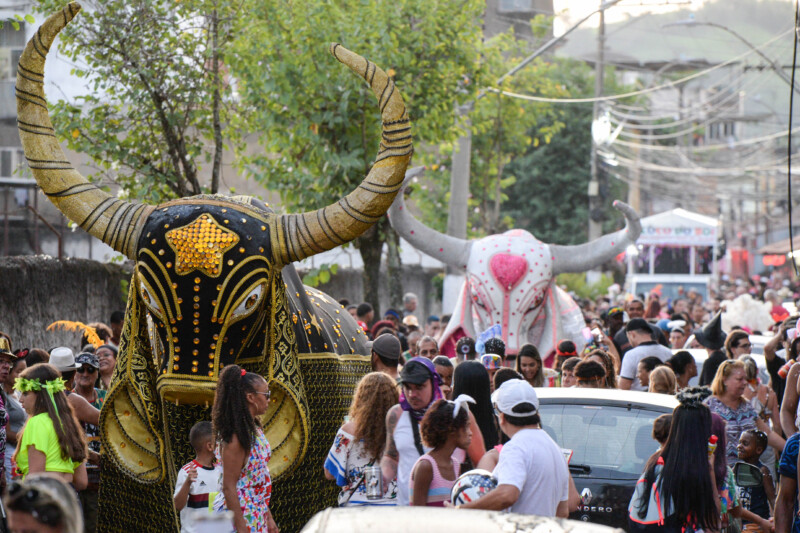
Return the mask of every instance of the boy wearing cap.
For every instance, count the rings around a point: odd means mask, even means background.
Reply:
[[[493,510],[509,510],[514,513],[566,518],[568,514],[569,473],[566,461],[559,447],[540,426],[540,417],[538,411],[539,402],[534,388],[524,380],[512,379],[502,384],[492,396],[492,401],[499,418],[500,428],[511,440],[502,447],[494,474],[498,481],[498,487],[481,498],[460,506],[466,508]]]
[[[397,369],[402,351],[400,341],[393,335],[389,333],[384,333],[371,342],[371,365],[373,371],[385,373],[395,380],[399,377]]]

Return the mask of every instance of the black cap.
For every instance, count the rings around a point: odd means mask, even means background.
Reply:
[[[417,385],[421,385],[432,378],[431,371],[423,364],[417,361],[411,360],[401,369],[400,376],[397,381],[399,384],[408,383]]]
[[[98,357],[94,354],[87,352],[83,352],[78,355],[75,362],[78,367],[79,367],[85,364],[93,367],[99,370],[99,362]]]
[[[399,339],[395,336],[389,333],[384,333],[376,338],[372,343],[371,350],[375,352],[382,357],[393,360],[400,360],[402,349]]]

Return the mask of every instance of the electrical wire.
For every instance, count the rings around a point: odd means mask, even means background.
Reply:
[[[791,29],[776,36],[759,46],[740,55],[713,66],[707,69],[699,71],[683,78],[650,88],[620,94],[586,98],[559,98],[543,97],[528,95],[502,90],[495,87],[489,87],[483,90],[488,92],[499,93],[505,96],[529,101],[551,103],[589,103],[611,101],[647,94],[679,85],[705,75],[736,62],[749,55],[755,53],[757,49],[764,47],[779,39],[791,31]]]
[[[794,271],[796,278],[798,275],[798,266],[795,260],[793,236],[793,226],[792,191],[791,187],[792,177],[791,163],[792,149],[792,136],[791,131],[793,111],[794,95],[795,91],[793,89],[795,84],[796,64],[798,44],[798,28],[800,25],[800,0],[796,0],[795,23],[794,28],[795,32],[794,37],[794,46],[792,64],[792,70],[790,90],[789,113],[789,133],[787,137],[787,191],[789,232],[790,254]]]

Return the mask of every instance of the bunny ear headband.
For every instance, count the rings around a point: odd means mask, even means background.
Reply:
[[[800,321],[799,319],[794,328],[788,329],[786,333],[788,341],[792,341],[800,335]]]
[[[463,404],[471,403],[476,404],[475,400],[470,396],[466,394],[460,394],[456,399],[448,402],[454,404],[453,417],[455,420],[461,409],[463,405],[465,409],[469,408]]]

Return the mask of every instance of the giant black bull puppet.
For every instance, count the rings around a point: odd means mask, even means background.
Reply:
[[[364,333],[341,307],[325,294],[302,285],[291,263],[348,242],[361,234],[385,213],[399,189],[412,152],[410,124],[402,98],[385,72],[369,61],[335,44],[330,51],[336,58],[366,80],[378,98],[382,116],[382,140],[373,168],[355,191],[324,209],[297,215],[277,215],[259,200],[247,197],[195,196],[152,206],[116,199],[86,180],[70,164],[56,139],[43,91],[45,57],[56,35],[81,9],[73,2],[44,23],[28,44],[20,60],[16,86],[19,131],[27,160],[43,192],[64,214],[94,236],[135,261],[119,355],[110,390],[101,413],[103,472],[100,493],[100,527],[101,531],[162,532],[178,528],[171,497],[176,468],[190,459],[187,431],[196,420],[208,419],[218,374],[223,366],[234,362],[266,377],[273,391],[270,409],[262,421],[274,454],[269,465],[275,484],[273,512],[284,531],[297,531],[313,512],[333,503],[336,488],[324,482],[320,471],[324,456],[349,405],[354,385],[369,366]]]

